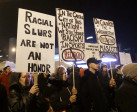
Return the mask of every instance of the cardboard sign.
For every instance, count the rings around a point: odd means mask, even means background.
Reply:
[[[130,53],[120,52],[119,53],[120,59],[120,63],[123,64],[127,64],[132,63],[132,61]]]
[[[83,13],[81,13],[73,11],[66,10],[57,8],[56,10],[57,26],[58,41],[59,49],[59,58],[60,62],[64,62],[75,61],[75,58],[74,60],[73,55],[74,54],[76,59],[78,60],[76,61],[80,61],[84,60],[85,41],[84,34],[84,17]],[[71,54],[70,47],[73,53],[73,54],[72,53]]]
[[[97,60],[101,60],[99,54],[98,44],[86,43],[85,44],[85,61],[86,63],[89,58],[93,58],[93,57],[97,59]]]
[[[54,63],[55,45],[55,17],[53,16],[32,11],[23,9],[19,9],[18,22],[18,27],[17,42],[16,61],[16,72],[29,72],[46,73],[50,73],[54,71]]]
[[[95,30],[97,42],[98,42],[99,48],[100,57],[103,58],[107,57],[114,58],[118,58],[118,54],[116,40],[115,36],[114,25],[113,21],[106,20],[95,18],[93,18]]]

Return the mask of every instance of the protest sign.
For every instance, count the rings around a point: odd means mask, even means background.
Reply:
[[[95,18],[93,18],[95,30],[97,42],[98,42],[99,48],[100,57],[103,58],[107,57],[114,58],[118,58],[118,54],[116,40],[114,28],[114,24],[113,21],[106,20]]]
[[[85,63],[89,58],[93,58],[93,57],[97,59],[97,60],[101,60],[100,59],[99,53],[98,44],[86,43],[85,44]]]
[[[127,64],[132,63],[132,61],[130,53],[120,52],[119,51],[120,63],[123,64]]]
[[[81,13],[73,11],[66,10],[57,8],[56,10],[57,26],[58,41],[59,51],[59,60],[60,62],[64,62],[75,61],[73,55],[74,54],[77,61],[81,61],[84,60],[85,41],[84,34],[84,17],[83,13]],[[73,53],[73,54],[71,53],[70,49],[70,47]]]
[[[16,72],[27,72],[46,73],[50,73],[54,71],[54,64],[55,46],[55,17],[53,16],[32,11],[23,9],[19,9],[18,22],[17,42],[16,59]]]

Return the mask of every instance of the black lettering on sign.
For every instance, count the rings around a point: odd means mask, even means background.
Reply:
[[[75,23],[78,24],[82,25],[81,24],[83,23],[79,20],[75,19]]]
[[[98,34],[107,35],[114,36],[114,32],[108,31],[106,31],[98,29],[95,28],[96,33]]]
[[[24,27],[25,28],[25,32],[26,34],[30,34],[30,30],[29,29],[30,25],[29,24],[25,24]]]
[[[26,17],[25,21],[28,22],[28,20],[31,24],[31,20],[32,14],[33,13],[26,11]]]
[[[61,48],[71,48],[69,47],[80,49],[85,49],[85,43],[80,43],[68,42],[63,41],[59,42],[61,43]]]
[[[53,49],[54,43],[48,43],[42,42],[44,43],[40,42],[40,48]]]
[[[31,12],[27,11],[26,12],[26,16],[25,21],[28,22],[37,24],[44,25],[48,26],[53,27],[52,23],[50,23],[52,22],[44,19],[33,17]]]
[[[36,47],[36,41],[26,40],[23,39],[20,46],[31,47]]]
[[[67,11],[67,15],[68,17],[72,17],[72,13],[69,11]]]
[[[100,52],[106,52],[113,53],[117,53],[118,51],[117,52],[117,47],[109,46],[104,46],[100,45]]]
[[[99,24],[100,23],[98,19],[97,18],[93,18],[94,24]]]
[[[58,18],[61,22],[63,18],[62,17],[66,15],[66,11],[61,10],[63,9],[58,9],[59,13],[58,14]]]
[[[83,14],[82,16],[75,12],[73,12],[73,17],[76,19],[84,19]]]
[[[28,61],[31,57],[33,60],[41,60],[41,53],[34,52],[30,52],[28,59]]]
[[[51,30],[47,30],[37,29],[32,28],[32,35],[42,36],[43,37],[47,37],[51,38],[52,36],[52,31]],[[29,32],[26,31],[26,34],[30,34],[31,33],[29,29]]]
[[[58,33],[64,33],[64,32],[63,28],[61,31],[58,26],[57,29]]]
[[[32,63],[28,63],[28,72],[41,72],[50,73],[50,69],[52,67],[48,64],[44,65],[46,64],[38,64]]]

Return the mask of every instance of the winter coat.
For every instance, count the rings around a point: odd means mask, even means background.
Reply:
[[[23,87],[19,84],[14,84],[10,86],[9,91],[10,91],[9,98],[9,106],[12,112],[45,112],[47,111],[49,107],[48,103],[43,97],[39,95],[37,96],[30,93],[29,92],[29,88]]]
[[[79,112],[78,110],[79,108],[77,107],[77,103],[74,103],[72,104],[69,99],[72,94],[71,92],[72,88],[67,81],[57,80],[59,79],[53,79],[55,80],[51,80],[49,81],[55,89],[54,93],[50,96],[50,102],[51,106],[55,112],[60,111],[66,110],[64,111],[69,112]]]
[[[120,111],[121,112],[137,112],[137,83],[133,82],[132,80],[124,79],[124,80],[121,85],[116,94],[116,101],[118,108]]]
[[[9,79],[11,75],[12,72],[10,72],[7,76],[5,72],[1,72],[3,73],[0,75],[0,84],[3,84],[5,86],[7,93],[8,96],[9,94]]]
[[[80,84],[80,100],[81,106],[80,104],[81,110],[81,112],[107,112],[107,101],[105,95],[105,93],[101,84],[101,81],[99,77],[99,72],[95,71],[97,72],[94,74],[87,69],[86,71],[85,69],[84,75],[81,79]]]
[[[0,112],[8,112],[8,101],[6,89],[1,83],[0,85]]]

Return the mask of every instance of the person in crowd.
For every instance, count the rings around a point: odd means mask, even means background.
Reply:
[[[114,98],[115,92],[115,86],[116,84],[115,79],[111,78],[110,74],[109,73],[107,65],[103,64],[102,65],[100,71],[99,69],[100,73],[99,78],[102,86],[107,99],[108,105],[108,107],[109,111],[113,111],[111,110],[115,111],[116,109]]]
[[[53,86],[56,88],[55,92],[51,95],[49,100],[50,100],[51,107],[53,108],[53,111],[57,112],[57,111],[61,112],[59,111],[64,112],[76,112],[76,110],[73,110],[72,106],[76,101],[76,93],[77,93],[76,89],[71,90],[69,87],[69,84],[67,78],[67,74],[66,70],[63,66],[59,66],[58,68],[57,66],[55,73],[51,75],[55,78],[49,81],[52,85]]]
[[[128,64],[124,66],[123,65],[122,72],[123,73],[125,77],[123,81],[116,94],[116,101],[118,108],[120,112],[137,112],[137,63],[132,63]]]
[[[74,67],[74,76],[75,80],[74,78],[75,82],[75,87],[78,91],[79,90],[80,82],[80,68],[76,67]],[[72,85],[70,86],[72,90],[73,84],[73,68],[71,68],[71,70],[68,75],[68,81],[69,85]]]
[[[123,75],[121,71],[123,65],[117,65],[116,67],[116,71],[114,75],[114,78],[116,82],[116,84],[117,90],[119,88],[122,83],[123,79]]]
[[[67,87],[71,90],[73,90],[73,86],[75,90],[76,88],[77,94],[76,93],[77,101],[74,103],[73,104],[71,107],[73,108],[73,110],[72,108],[73,112],[79,112],[80,110],[79,111],[80,107],[80,106],[79,102],[80,104],[79,100],[79,96],[80,82],[80,77],[81,79],[80,74],[80,68],[78,67],[74,67],[74,77],[73,76],[73,68],[71,68],[71,70],[69,74],[68,75],[68,80],[69,86]],[[74,80],[72,79],[74,78]]]
[[[0,84],[0,112],[9,112],[8,107],[8,99],[6,89],[4,85]]]
[[[9,90],[10,93],[8,99],[9,105],[9,109],[10,107],[11,112],[46,112],[49,108],[49,104],[45,98],[39,95],[39,89],[38,85],[33,85],[31,88],[31,78],[30,73],[12,73],[9,82],[10,85]]]
[[[10,66],[6,66],[3,70],[3,71],[0,76],[0,84],[3,84],[5,86],[7,93],[8,96],[9,94],[9,79],[12,72],[11,73]]]
[[[97,71],[99,67],[99,62],[100,64],[101,60],[97,60],[94,58],[90,58],[87,60],[87,64],[88,68],[89,69],[85,70],[84,75],[81,79],[80,84],[80,102],[81,112],[108,112],[107,106],[108,108],[108,106],[105,94],[99,78],[99,74],[101,74]]]

